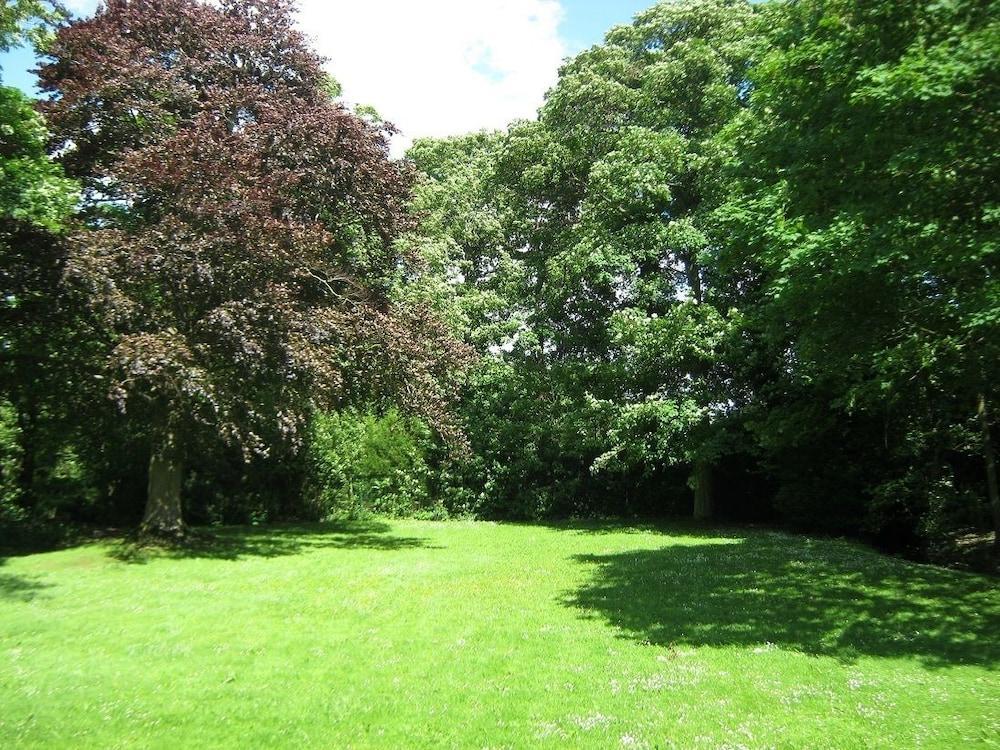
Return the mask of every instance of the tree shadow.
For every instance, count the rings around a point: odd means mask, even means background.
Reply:
[[[725,647],[775,646],[851,662],[862,656],[917,658],[929,668],[969,663],[994,668],[1000,663],[1000,594],[995,579],[904,562],[876,554],[850,544],[802,539],[780,534],[753,534],[740,539],[705,540],[694,546],[676,546],[603,555],[581,555],[573,558],[594,569],[590,581],[564,598],[563,603],[616,626],[627,637],[655,644]]]
[[[143,564],[154,559],[203,559],[236,560],[255,557],[270,558],[294,555],[322,549],[360,549],[390,551],[420,548],[432,548],[424,538],[391,535],[392,528],[388,523],[371,521],[346,521],[338,522],[260,527],[229,527],[210,530],[196,529],[181,541],[171,542],[134,538],[120,541],[112,549],[109,555],[120,561],[135,564]]]
[[[722,537],[742,538],[746,530],[756,528],[752,525],[742,525],[729,530],[720,527],[716,524],[690,519],[673,518],[657,520],[626,519],[611,517],[607,518],[574,519],[515,523],[513,525],[540,526],[553,530],[592,536],[618,536],[630,534],[640,535],[653,533],[710,537],[714,539]]]
[[[548,529],[592,536],[660,533],[668,530],[675,533],[686,530],[686,526],[683,521],[674,521],[666,522],[631,520],[619,518],[581,518],[579,519],[566,519],[554,521],[537,521],[511,522],[517,526],[541,526]],[[699,531],[705,527],[696,526],[692,521],[691,528]]]
[[[19,575],[6,573],[0,573],[0,600],[7,600],[25,602],[29,602],[39,597],[41,591],[51,588],[50,584],[43,583],[31,578]],[[0,565],[6,563],[4,559],[0,558]]]

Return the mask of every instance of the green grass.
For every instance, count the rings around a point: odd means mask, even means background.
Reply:
[[[763,532],[718,533],[605,525],[552,527],[469,523],[393,522],[305,528],[222,531],[216,540],[188,549],[153,553],[108,543],[0,561],[0,747],[91,748],[353,747],[570,748],[955,748],[1000,746],[1000,597],[996,580],[888,559],[858,546]]]

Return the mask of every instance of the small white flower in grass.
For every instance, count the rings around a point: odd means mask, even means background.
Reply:
[[[667,681],[664,675],[660,674],[653,674],[638,681],[638,686],[645,691],[657,691],[661,690],[667,685]]]
[[[597,727],[606,726],[612,722],[611,718],[598,713],[588,716],[580,716],[572,717],[573,723],[584,731],[590,731]]]
[[[539,725],[536,737],[540,739],[543,739],[555,736],[565,740],[568,735],[556,722],[544,722]]]
[[[634,747],[638,745],[638,740],[633,736],[629,734],[625,734],[620,738],[620,742],[623,747]]]

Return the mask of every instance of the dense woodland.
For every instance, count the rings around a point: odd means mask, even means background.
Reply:
[[[40,49],[41,102],[0,87],[0,528],[5,539],[58,539],[75,528],[116,527],[178,534],[185,526],[382,515],[503,519],[679,517],[762,523],[868,539],[888,549],[946,562],[961,541],[1000,527],[994,440],[1000,366],[1000,116],[1000,4],[987,0],[678,0],[658,3],[564,65],[536,120],[513,123],[507,131],[416,142],[402,160],[389,153],[393,128],[368,107],[347,108],[336,83],[295,26],[293,0],[107,0],[93,19],[73,21],[44,0],[9,0],[0,10],[0,47],[31,37]]]

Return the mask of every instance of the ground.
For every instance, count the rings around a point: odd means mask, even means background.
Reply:
[[[769,532],[709,532],[683,528],[632,528],[609,524],[545,526],[405,521],[270,529],[225,529],[209,541],[164,552],[107,541],[64,551],[0,560],[0,747],[90,748],[411,747],[502,748],[956,748],[1000,746],[1000,593],[996,579],[893,560],[851,543],[815,540]]]

